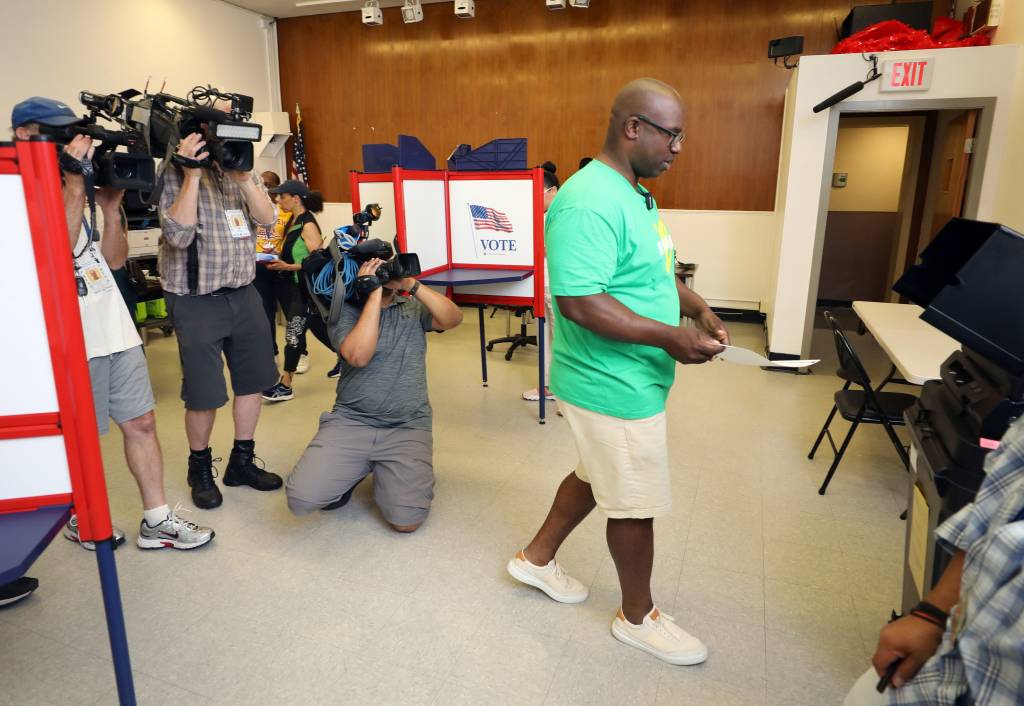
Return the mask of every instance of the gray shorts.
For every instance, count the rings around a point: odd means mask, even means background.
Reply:
[[[405,526],[421,524],[427,516],[433,496],[434,478],[432,462],[432,432],[428,430],[401,428],[381,429],[352,421],[332,412],[321,414],[319,429],[286,481],[286,490],[289,507],[295,514],[304,514],[321,508],[335,501],[372,472],[375,502],[386,520],[393,525]]]
[[[140,417],[153,409],[155,405],[146,359],[141,345],[119,352],[88,360],[97,425],[101,436],[109,430],[110,417],[118,424]]]
[[[228,400],[224,369],[226,358],[235,397],[259,393],[274,385],[278,377],[269,325],[258,291],[251,284],[225,293],[194,296],[165,293],[169,313],[172,318],[179,348],[182,372],[182,387],[181,396],[188,410],[210,410],[223,406]]]

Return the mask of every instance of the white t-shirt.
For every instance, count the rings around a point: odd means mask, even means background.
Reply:
[[[88,295],[78,297],[79,306],[83,329],[87,358],[91,359],[123,351],[143,344],[129,314],[125,303],[97,242],[92,242],[84,222],[79,237],[72,254],[79,253],[88,240],[88,246],[75,261],[75,276],[83,278],[88,289]],[[102,234],[103,225],[102,214],[97,210],[96,228]]]

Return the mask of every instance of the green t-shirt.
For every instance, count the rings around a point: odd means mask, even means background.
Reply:
[[[656,206],[648,210],[644,191],[638,193],[625,177],[596,159],[564,183],[547,213],[545,239],[556,322],[550,385],[555,395],[571,404],[614,417],[634,420],[661,413],[675,374],[675,360],[660,348],[608,339],[565,319],[557,307],[557,296],[582,296],[607,293],[637,314],[675,327],[680,323],[680,311],[674,271],[675,251],[670,235],[661,220]]]

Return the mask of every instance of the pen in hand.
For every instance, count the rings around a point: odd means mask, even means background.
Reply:
[[[895,673],[903,661],[903,658],[898,658],[889,664],[877,685],[876,690],[880,693],[884,693],[885,689],[889,686]]]

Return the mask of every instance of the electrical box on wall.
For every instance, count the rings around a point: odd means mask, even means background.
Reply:
[[[845,188],[847,185],[847,181],[848,173],[833,173],[832,178],[832,188]]]

